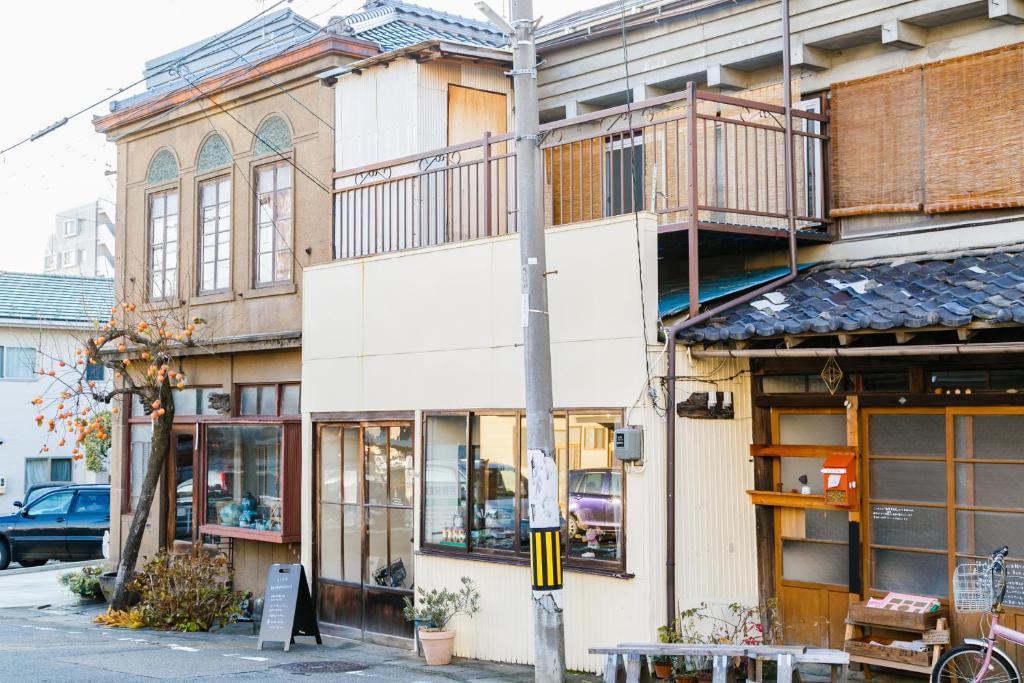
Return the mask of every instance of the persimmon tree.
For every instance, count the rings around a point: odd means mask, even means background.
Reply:
[[[126,583],[134,573],[148,516],[169,451],[174,410],[173,392],[185,389],[187,380],[178,359],[190,347],[196,347],[195,334],[202,319],[185,320],[187,309],[172,309],[148,317],[139,311],[134,303],[123,303],[112,308],[109,320],[97,323],[68,358],[44,357],[44,366],[38,372],[53,379],[46,393],[32,400],[40,411],[35,417],[36,424],[47,432],[40,452],[47,452],[53,442],[62,447],[70,443],[72,460],[85,458],[85,445],[88,440],[110,438],[102,416],[103,408],[111,403],[110,414],[117,416],[123,405],[136,398],[152,420],[151,447],[128,533],[123,540],[112,606],[116,610],[126,608]],[[101,365],[110,372],[113,381],[109,384],[88,379],[88,367]]]

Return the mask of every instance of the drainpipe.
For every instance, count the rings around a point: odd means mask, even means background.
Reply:
[[[785,201],[788,231],[789,273],[737,298],[699,314],[699,285],[698,258],[699,215],[697,211],[696,148],[695,140],[697,105],[696,89],[693,83],[688,84],[689,168],[688,179],[689,207],[689,318],[664,329],[667,341],[666,422],[666,624],[671,624],[677,618],[676,604],[675,559],[676,553],[675,502],[676,354],[676,341],[679,333],[787,284],[797,277],[797,245],[794,200],[792,113],[790,47],[789,0],[781,0],[781,18],[783,38],[783,61]]]

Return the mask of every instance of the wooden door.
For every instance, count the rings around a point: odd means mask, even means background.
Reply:
[[[850,513],[843,510],[822,510],[787,508],[775,508],[776,578],[786,643],[843,649],[848,604],[859,596],[850,593],[849,559],[850,545]],[[839,409],[791,410],[777,409],[772,412],[772,438],[775,443],[791,445],[856,445],[856,407],[849,412]],[[814,493],[822,486],[819,462],[812,458],[787,459],[781,458],[774,463],[774,481],[788,491],[800,486],[798,477],[805,474]]]
[[[166,493],[164,511],[164,520],[167,546],[172,546],[174,542],[191,543],[197,536],[197,507],[201,497],[202,474],[200,470],[197,456],[198,452],[197,425],[173,427],[166,469]]]
[[[403,599],[411,596],[414,582],[413,550],[413,492],[412,423],[364,423],[320,426],[318,433],[316,532],[317,563],[316,574],[317,600],[320,622],[372,638],[412,638],[412,625],[402,617]]]
[[[489,161],[485,169],[485,152],[481,146],[456,152],[448,164],[453,167],[446,174],[446,191],[448,223],[446,241],[457,241],[507,232],[508,217],[506,211],[509,182],[513,179],[506,161]],[[508,111],[507,95],[503,94],[455,85],[448,85],[447,137],[449,146],[482,139],[485,134],[498,135],[507,133]],[[505,154],[506,143],[489,145],[488,156]],[[489,212],[490,221],[485,220]]]

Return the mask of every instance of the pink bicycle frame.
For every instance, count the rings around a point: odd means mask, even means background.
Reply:
[[[1024,645],[1024,633],[1022,633],[999,624],[999,615],[994,613],[992,616],[989,634],[987,640],[987,646],[985,657],[979,670],[979,674],[973,683],[980,683],[986,674],[990,665],[993,652],[995,648],[996,638],[1001,638],[1007,641],[1020,645]]]

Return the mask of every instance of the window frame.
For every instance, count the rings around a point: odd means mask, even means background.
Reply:
[[[180,285],[182,221],[181,185],[179,181],[148,189],[145,195],[146,224],[145,241],[145,283],[146,301],[152,304],[172,303],[179,297]],[[161,296],[157,296],[153,290],[153,199],[161,196],[165,198],[172,194],[176,195],[177,207],[177,237],[175,241],[175,253],[176,259],[174,280],[171,293],[163,292]],[[166,263],[166,224],[162,245],[164,252],[164,265],[160,273],[165,275],[167,270]],[[168,216],[165,209],[164,217]]]
[[[232,401],[232,416],[239,418],[251,419],[253,418],[272,419],[293,418],[301,416],[301,405],[302,395],[300,381],[283,381],[277,382],[239,383],[234,386]],[[274,387],[276,393],[275,398],[275,411],[272,415],[258,414],[241,414],[241,393],[243,389]],[[299,386],[299,403],[300,409],[298,413],[282,413],[283,387],[292,385]]]
[[[523,475],[525,450],[521,442],[526,420],[526,410],[500,409],[450,410],[423,410],[419,420],[420,472],[417,532],[419,537],[417,553],[511,564],[530,565],[529,547],[520,547],[520,534],[516,533],[513,550],[474,547],[469,534],[464,548],[443,545],[426,541],[425,526],[427,447],[427,419],[436,416],[460,416],[465,418],[467,452],[466,475],[466,509],[463,524],[470,531],[473,511],[474,469],[472,459],[472,416],[515,416],[517,420],[515,436],[516,490],[514,508],[518,516],[524,493],[521,487],[528,482]],[[621,555],[616,561],[570,557],[568,539],[564,539],[564,546],[560,553],[564,570],[629,577],[626,571],[628,539],[627,532],[627,472],[624,462],[613,460],[613,467],[618,467],[621,475],[621,519],[619,532],[621,536]],[[553,414],[554,419],[563,418],[566,422],[566,452],[568,457],[568,442],[571,416],[600,413],[615,414],[621,425],[625,425],[625,411],[621,408],[597,408],[580,408],[554,409]],[[569,503],[569,463],[567,458],[565,465],[564,478],[559,487],[559,505]],[[563,472],[560,464],[558,477],[562,478]]]
[[[72,218],[67,218],[63,220],[63,237],[70,237],[77,236],[80,232],[79,218],[74,217]],[[71,226],[71,230],[68,229],[69,223]]]
[[[234,196],[235,188],[233,167],[217,169],[196,177],[194,190],[196,199],[195,258],[195,296],[207,296],[225,293],[232,291],[235,238],[235,209]],[[209,184],[217,185],[224,180],[229,182],[227,203],[229,208],[228,242],[226,247],[228,268],[227,282],[224,286],[211,289],[203,289],[203,234],[204,229],[202,195],[203,186]],[[221,258],[219,243],[215,240],[214,279],[216,284],[216,264]],[[222,203],[217,189],[217,203],[213,206],[217,211],[216,222],[220,220],[219,209]]]
[[[35,347],[25,347],[4,345],[0,345],[0,380],[27,382],[36,381],[37,377],[38,358],[39,350]],[[11,350],[27,350],[31,351],[33,355],[32,366],[30,372],[26,375],[11,376],[11,371],[12,363],[10,357]]]
[[[76,248],[62,250],[60,253],[60,267],[66,267],[78,265],[78,252]],[[72,258],[67,258],[69,254]]]
[[[294,262],[296,214],[295,189],[297,178],[297,169],[294,159],[294,151],[290,150],[265,155],[250,165],[252,211],[250,225],[251,229],[249,244],[250,248],[251,288],[262,289],[278,287],[294,283],[296,266]],[[276,275],[272,280],[260,281],[259,262],[260,253],[259,248],[260,209],[259,196],[259,172],[288,165],[291,169],[290,203],[291,213],[289,217],[291,246],[287,249],[291,261],[289,267],[289,277],[277,280]],[[274,229],[272,234],[271,259],[273,269],[278,251],[276,247],[278,238],[277,229],[278,216],[273,216],[271,222]],[[273,193],[278,192],[275,169],[275,183]]]

